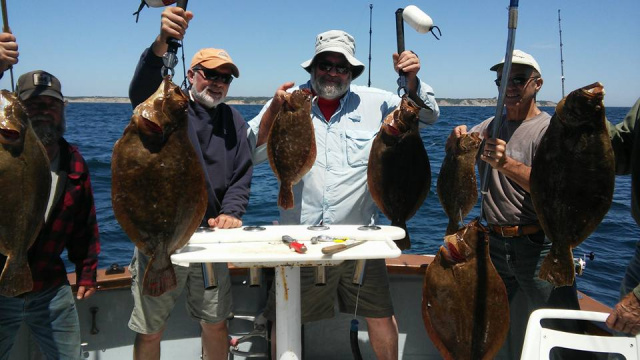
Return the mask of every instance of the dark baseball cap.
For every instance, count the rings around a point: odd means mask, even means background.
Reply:
[[[26,100],[35,96],[44,95],[54,97],[64,102],[64,98],[61,92],[61,83],[54,75],[42,70],[31,71],[20,76],[17,82],[17,88],[16,93],[21,100]]]

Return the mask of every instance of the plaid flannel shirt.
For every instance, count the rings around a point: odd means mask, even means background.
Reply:
[[[77,284],[83,286],[95,286],[98,255],[100,249],[98,227],[96,218],[93,194],[88,167],[78,149],[61,138],[60,143],[60,164],[58,184],[53,204],[50,212],[48,221],[44,224],[35,242],[29,250],[28,256],[34,284],[32,292],[61,285],[68,282],[66,269],[61,254],[66,246],[70,262],[74,263],[76,268]],[[0,266],[4,266],[6,258],[0,254]]]

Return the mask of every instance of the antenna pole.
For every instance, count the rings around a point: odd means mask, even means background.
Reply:
[[[371,85],[371,58],[372,60],[371,54],[372,34],[372,12],[373,4],[369,4],[370,12],[370,19],[369,40],[369,56],[368,61],[369,59],[368,74],[368,87],[372,86]]]
[[[565,96],[565,80],[563,66],[564,64],[562,48],[563,49],[562,37],[561,22],[560,9],[558,9],[559,34],[560,44],[560,53],[561,73],[562,94],[562,98],[566,97]]]

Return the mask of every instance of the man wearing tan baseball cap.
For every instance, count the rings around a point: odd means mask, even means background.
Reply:
[[[194,55],[187,72],[190,99],[188,111],[189,138],[200,158],[206,179],[208,196],[208,208],[200,226],[223,228],[235,228],[242,225],[241,219],[245,212],[248,202],[253,167],[248,143],[246,122],[238,111],[224,103],[232,80],[239,77],[239,71],[228,52],[222,49],[203,48]],[[203,356],[208,359],[227,359],[229,346],[226,322],[232,311],[231,286],[227,264],[215,263],[213,274],[207,271],[207,277],[214,275],[218,286],[204,289],[203,264],[195,263],[188,267],[173,266],[179,286],[175,289],[152,299],[139,292],[141,277],[134,276],[132,290],[134,306],[128,327],[137,333],[134,348],[133,359],[159,359],[162,335],[179,294],[188,286],[187,304],[189,313],[201,326]],[[166,42],[168,38],[183,39],[188,22],[193,18],[192,12],[171,6],[165,8],[162,14],[160,33],[151,46],[143,52],[130,85],[129,96],[134,108],[155,92],[162,82],[162,57],[168,47]],[[149,258],[135,249],[130,269],[133,274],[143,274]]]

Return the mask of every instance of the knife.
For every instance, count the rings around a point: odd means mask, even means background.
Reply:
[[[366,242],[366,240],[362,240],[349,244],[341,244],[324,247],[321,250],[323,254],[328,255],[332,255],[339,252],[343,251],[361,244],[365,242]]]

